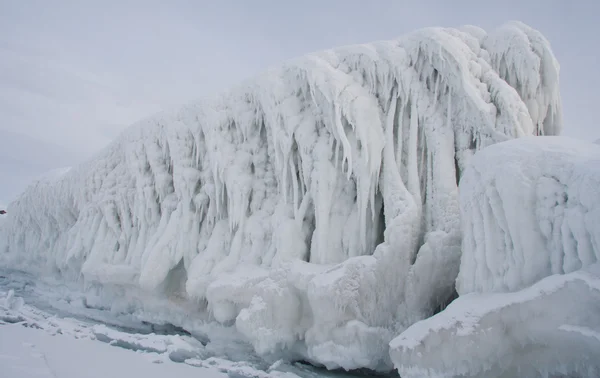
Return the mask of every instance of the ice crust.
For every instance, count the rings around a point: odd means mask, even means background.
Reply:
[[[392,357],[401,377],[583,377],[596,377],[600,375],[600,285],[600,264],[595,264],[572,273],[552,275],[523,290],[509,293],[472,293],[460,297],[449,305],[443,312],[413,325],[390,343]]]
[[[559,68],[547,41],[537,31],[515,21],[489,34],[477,27],[422,29],[394,40],[344,47],[312,54],[284,64],[224,94],[140,122],[88,162],[56,178],[37,182],[12,204],[0,231],[0,258],[5,265],[44,275],[52,272],[64,279],[140,290],[204,306],[217,321],[235,326],[261,354],[284,353],[332,368],[389,370],[392,366],[387,347],[390,340],[408,326],[433,314],[453,296],[462,253],[457,183],[477,150],[496,143],[524,136],[557,134],[562,126],[558,82]]]

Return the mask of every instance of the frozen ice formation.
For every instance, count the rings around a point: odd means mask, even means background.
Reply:
[[[44,274],[50,271],[68,279],[142,289],[155,295],[204,304],[217,321],[234,325],[262,355],[284,353],[332,368],[391,370],[388,342],[408,326],[435,313],[453,297],[460,263],[460,228],[457,183],[476,151],[496,143],[524,136],[557,134],[562,127],[557,65],[547,41],[537,31],[515,21],[490,34],[476,27],[422,29],[395,40],[332,49],[293,60],[217,97],[148,119],[134,126],[93,159],[58,178],[39,181],[12,204],[0,235],[0,258],[7,265]]]
[[[600,148],[596,144],[563,137],[528,137],[494,145],[479,152],[470,167],[461,178],[460,204],[463,223],[462,260],[457,283],[457,293],[515,291],[529,286],[540,279],[553,274],[570,273],[600,260]]]
[[[600,377],[600,270],[600,264],[596,263],[571,273],[552,275],[520,291],[508,293],[473,293],[461,296],[453,302],[443,311],[410,327],[390,343],[392,357],[401,377],[582,377]]]
[[[595,377],[600,375],[600,150],[597,144],[561,137],[526,137],[496,144],[478,152],[460,181],[460,205],[462,224],[462,258],[457,282],[458,298],[439,314],[414,324],[391,342],[391,356],[402,377],[448,376],[477,377],[532,377],[565,376]]]

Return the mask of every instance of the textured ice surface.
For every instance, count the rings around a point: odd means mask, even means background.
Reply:
[[[471,292],[512,291],[529,286],[540,279],[552,274],[569,273],[600,260],[600,149],[597,144],[561,137],[530,137],[497,144],[475,154],[472,167],[462,176],[460,196],[461,212],[463,223],[463,252],[457,286],[459,294]]]
[[[293,60],[219,96],[141,121],[90,161],[50,180],[37,182],[9,207],[9,216],[0,228],[0,260],[7,266],[86,283],[134,300],[120,310],[137,307],[154,308],[152,298],[166,296],[174,303],[197,306],[195,314],[203,310],[224,324],[233,324],[263,356],[282,353],[329,367],[391,369],[387,343],[407,326],[430,315],[453,295],[460,259],[460,230],[457,182],[476,151],[491,144],[523,136],[555,134],[562,128],[557,64],[546,40],[537,32],[520,23],[512,23],[489,34],[477,27],[422,29],[394,40],[323,51]],[[189,320],[178,316],[170,321],[178,325]]]
[[[460,297],[449,305],[443,312],[413,325],[390,343],[392,358],[402,377],[595,377],[600,376],[600,280],[600,264],[594,264],[584,269],[571,273],[550,276],[523,290],[510,293],[472,293]]]
[[[90,376],[80,372],[94,357],[94,349],[98,354],[92,365],[100,364],[93,374],[112,377],[131,376],[131,370],[119,371],[118,366],[106,367],[106,360],[119,361],[130,358],[132,350],[146,366],[137,366],[137,361],[131,361],[134,370],[147,371],[156,363],[164,367],[154,369],[158,375],[173,374],[179,377],[187,369],[173,365],[174,362],[201,368],[188,373],[200,377],[210,376],[211,372],[229,377],[268,378],[319,377],[346,378],[359,377],[365,375],[334,371],[330,372],[301,362],[278,360],[265,361],[254,354],[251,346],[243,340],[233,327],[224,327],[214,322],[187,325],[191,335],[171,325],[143,322],[143,308],[129,313],[118,312],[113,309],[93,307],[89,301],[90,292],[83,293],[58,282],[41,282],[31,275],[11,270],[0,269],[0,361],[0,377],[13,377],[10,373],[16,373],[19,378],[30,377],[24,372],[37,362],[26,356],[19,362],[12,357],[20,354],[19,342],[32,342],[41,347],[40,339],[45,346],[55,346],[47,355],[50,367],[61,367],[60,378]],[[73,348],[81,350],[72,354]],[[17,306],[6,306],[15,302]],[[69,355],[78,356],[70,359]],[[174,313],[178,310],[170,308]],[[156,322],[162,321],[155,317]],[[162,305],[168,310],[169,306]]]
[[[527,137],[496,144],[478,152],[460,181],[460,204],[462,221],[463,251],[457,285],[460,296],[441,313],[412,325],[390,343],[392,359],[402,377],[466,377],[596,377],[600,375],[600,217],[600,148],[592,143],[561,137]]]

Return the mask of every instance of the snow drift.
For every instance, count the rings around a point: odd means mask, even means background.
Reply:
[[[391,369],[387,343],[410,324],[429,316],[452,297],[460,260],[460,230],[457,183],[477,149],[522,136],[557,134],[562,129],[557,65],[547,41],[536,31],[520,23],[511,23],[489,34],[477,27],[423,29],[394,40],[328,50],[296,59],[218,97],[140,122],[89,162],[66,173],[59,180],[38,182],[13,203],[0,240],[0,254],[4,264],[30,271],[53,272],[69,279],[141,289],[178,300],[191,300],[206,308],[218,322],[234,325],[262,355],[284,352],[329,367]]]

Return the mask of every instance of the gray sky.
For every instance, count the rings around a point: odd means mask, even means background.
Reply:
[[[561,65],[561,84],[565,118],[565,135],[592,140],[600,138],[593,116],[599,99],[600,76],[598,72],[600,28],[597,16],[600,8],[596,0],[412,1],[368,0],[222,0],[124,1],[0,0],[0,176],[0,204],[13,198],[34,176],[53,168],[75,164],[104,146],[128,125],[145,116],[225,89],[284,60],[313,51],[343,45],[392,38],[421,27],[473,24],[488,30],[510,20],[521,20],[538,29],[549,39]]]

